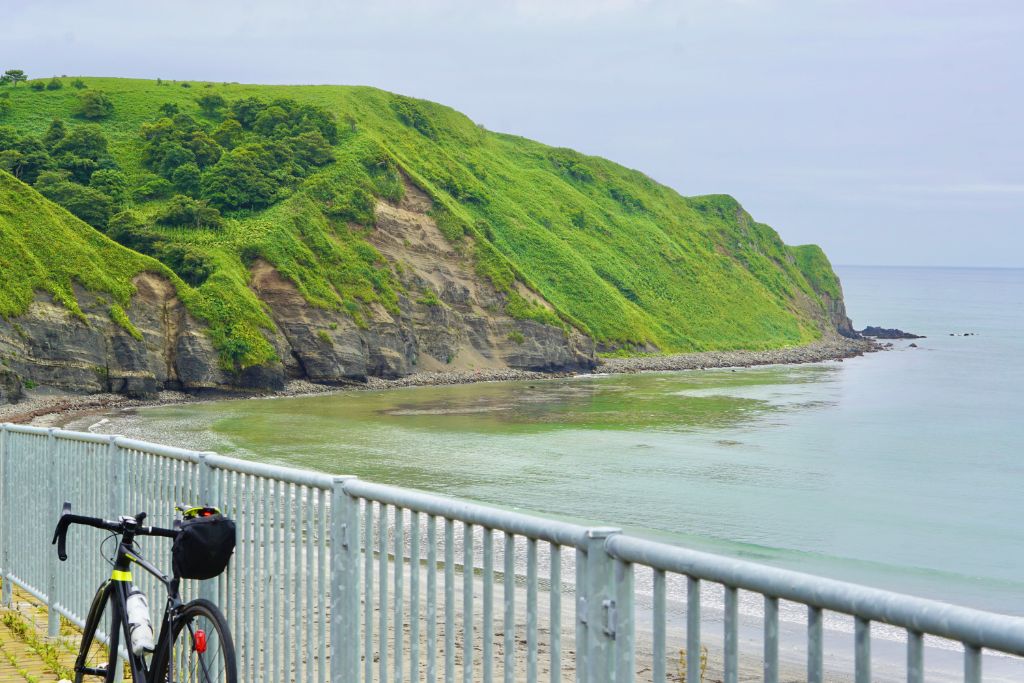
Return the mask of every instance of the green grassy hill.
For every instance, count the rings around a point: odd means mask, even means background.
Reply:
[[[360,324],[371,304],[393,309],[402,290],[395,269],[366,239],[373,229],[375,200],[402,196],[401,172],[434,199],[432,214],[447,238],[475,261],[477,272],[506,294],[506,310],[513,317],[578,328],[606,348],[676,351],[777,348],[819,339],[829,320],[822,293],[837,299],[838,282],[820,248],[788,248],[772,228],[754,221],[732,197],[721,195],[687,198],[641,174],[606,160],[483,129],[451,108],[366,87],[253,85],[84,78],[76,89],[66,77],[63,88],[34,90],[27,85],[0,87],[0,164],[4,135],[43,138],[58,117],[68,132],[92,122],[99,126],[109,145],[97,168],[116,166],[127,181],[127,191],[113,202],[112,213],[129,209],[135,226],[92,220],[100,229],[157,257],[162,263],[118,247],[0,171],[0,316],[14,316],[26,308],[33,290],[49,291],[73,311],[76,305],[68,283],[73,276],[88,288],[110,292],[123,307],[131,293],[129,277],[142,269],[174,270],[180,296],[195,316],[206,322],[226,365],[241,368],[274,360],[274,350],[263,333],[273,324],[250,285],[249,267],[258,257],[274,265],[315,306],[347,312]],[[237,208],[220,200],[222,217],[211,223],[163,220],[172,200],[158,175],[143,135],[144,125],[157,126],[167,104],[188,116],[191,139],[225,139],[232,104],[253,97],[270,106],[280,97],[329,112],[337,123],[329,162],[276,161],[272,174],[289,168],[288,182],[274,183],[274,198],[258,206]],[[83,94],[101,92],[113,110],[89,121],[79,115]],[[216,203],[207,176],[217,164],[210,164],[192,195]],[[228,106],[202,112],[196,99],[220,94]],[[51,181],[36,180],[38,189],[75,210]],[[527,302],[517,281],[542,296],[551,307]],[[267,135],[300,148],[271,122]]]

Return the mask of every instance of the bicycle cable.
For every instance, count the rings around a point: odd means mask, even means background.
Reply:
[[[118,537],[118,533],[110,533],[106,538],[101,541],[100,546],[100,552],[101,558],[113,567],[116,561],[107,557],[105,553],[104,548],[107,542]]]

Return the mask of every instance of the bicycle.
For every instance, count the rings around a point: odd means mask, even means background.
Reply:
[[[234,523],[223,519],[215,508],[191,508],[185,512],[185,522],[176,519],[175,530],[142,525],[147,513],[121,517],[116,521],[71,514],[71,504],[65,502],[52,541],[57,544],[60,561],[67,561],[66,537],[72,523],[102,529],[120,538],[112,561],[113,573],[98,588],[85,622],[81,643],[74,667],[74,683],[93,682],[113,683],[118,680],[119,655],[126,658],[134,683],[237,683],[237,664],[233,642],[226,620],[217,606],[208,600],[196,599],[184,604],[179,597],[180,578],[209,578],[223,571],[234,545]],[[158,579],[167,588],[167,600],[158,635],[150,653],[148,647],[137,652],[133,644],[128,602],[133,592],[131,569],[133,563]],[[224,554],[223,549],[214,549],[220,556],[214,561],[223,566],[212,566],[205,556],[199,560],[209,565],[200,570],[183,570],[179,549],[187,525],[204,517],[217,518],[230,524],[231,547]],[[155,536],[175,539],[172,576],[167,576],[142,556],[135,544],[138,536]],[[151,653],[151,663],[145,660]]]

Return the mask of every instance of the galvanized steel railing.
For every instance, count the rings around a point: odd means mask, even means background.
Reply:
[[[70,563],[60,567],[48,541],[63,499],[81,513],[108,516],[146,510],[154,524],[169,524],[176,502],[220,504],[238,523],[238,547],[227,574],[187,589],[217,600],[227,613],[239,653],[241,680],[266,682],[417,681],[505,681],[700,681],[706,665],[728,683],[738,682],[742,663],[754,661],[764,681],[776,683],[793,662],[780,661],[780,600],[806,608],[805,664],[798,675],[816,683],[843,672],[825,672],[825,612],[854,617],[852,676],[857,683],[872,682],[871,627],[873,621],[906,630],[906,681],[924,681],[925,634],[963,643],[963,680],[980,681],[983,648],[1024,657],[1024,619],[977,611],[699,552],[624,535],[614,529],[585,527],[360,480],[261,464],[121,438],[4,424],[0,432],[0,551],[5,605],[15,583],[49,605],[51,636],[59,631],[59,614],[81,625],[93,592],[109,570],[97,551],[102,533],[75,528],[69,541]],[[760,623],[760,648],[740,659],[740,592],[759,594],[762,606],[745,616]],[[707,602],[707,583],[722,586],[720,641],[701,629],[715,607]],[[143,550],[160,566],[169,567],[169,543],[150,539]],[[135,577],[155,604],[160,588],[147,577]]]

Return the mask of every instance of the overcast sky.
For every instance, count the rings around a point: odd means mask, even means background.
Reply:
[[[602,156],[642,171],[685,194],[730,193],[757,218],[774,226],[788,243],[819,242],[837,264],[1024,266],[1024,3],[1020,0],[675,0],[522,0],[342,1],[178,0],[168,3],[85,0],[5,0],[0,22],[0,67],[25,69],[31,77],[60,74],[271,83],[366,84],[449,104],[487,127]]]

